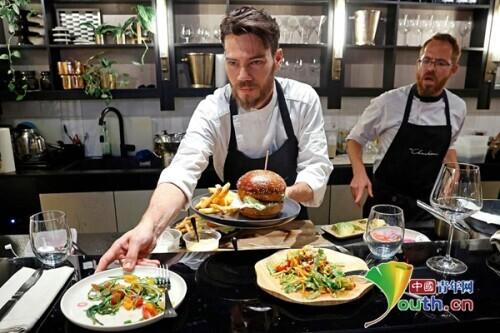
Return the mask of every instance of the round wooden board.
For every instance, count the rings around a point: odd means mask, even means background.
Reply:
[[[352,276],[357,286],[352,290],[342,292],[334,297],[330,295],[322,295],[315,299],[306,299],[299,293],[285,293],[282,289],[278,278],[273,277],[269,272],[267,265],[269,263],[277,264],[285,260],[288,252],[294,250],[283,250],[259,261],[255,265],[258,286],[268,293],[282,300],[295,303],[316,306],[324,306],[335,305],[350,302],[360,298],[372,288],[373,284],[361,276]],[[362,259],[328,249],[323,249],[329,262],[337,264],[343,265],[342,270],[346,272],[354,270],[368,270],[368,267]]]

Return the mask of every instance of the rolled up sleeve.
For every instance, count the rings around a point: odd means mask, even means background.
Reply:
[[[352,129],[346,139],[347,140],[353,140],[357,142],[363,146],[368,142],[374,140],[378,135],[380,131],[380,127],[384,112],[383,104],[380,97],[385,96],[383,95],[378,98],[372,99],[370,103],[366,108],[358,120],[356,124]]]
[[[297,162],[297,173],[296,183],[303,182],[309,185],[313,191],[313,200],[306,202],[301,203],[309,207],[318,207],[322,203],[330,175],[334,167],[328,157],[327,145],[327,141],[324,129],[324,122],[319,98],[313,90],[315,96],[312,103],[308,105],[303,118],[299,132],[299,150]]]
[[[209,156],[212,155],[214,147],[214,134],[216,130],[218,120],[210,117],[210,112],[206,112],[210,109],[210,101],[204,100],[199,104],[192,117],[185,135],[174,158],[169,166],[162,171],[158,183],[170,183],[178,187],[185,195],[188,203],[185,208],[188,208],[198,181],[209,162]]]

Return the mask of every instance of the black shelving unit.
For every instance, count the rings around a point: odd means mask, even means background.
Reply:
[[[344,53],[342,76],[340,81],[332,81],[332,66],[334,19],[334,1],[326,0],[167,0],[168,42],[169,46],[167,68],[162,68],[157,37],[149,46],[155,67],[157,89],[118,89],[112,93],[115,98],[159,98],[162,110],[175,110],[175,97],[203,97],[213,92],[215,88],[191,88],[179,87],[178,66],[182,64],[181,60],[187,52],[203,52],[224,53],[221,43],[179,43],[176,28],[179,13],[183,14],[202,15],[206,14],[206,5],[220,5],[220,15],[228,13],[230,9],[245,4],[251,4],[259,8],[267,9],[273,15],[316,15],[320,12],[327,17],[323,32],[322,44],[281,43],[286,59],[294,59],[293,52],[314,52],[318,57],[321,67],[320,86],[315,88],[319,95],[328,97],[328,108],[340,108],[342,96],[376,96],[395,87],[395,79],[399,52],[417,52],[421,47],[397,45],[398,21],[402,11],[411,10],[421,10],[428,13],[434,10],[446,10],[470,13],[473,21],[470,46],[462,49],[464,56],[463,68],[466,72],[463,89],[451,90],[462,97],[478,97],[478,108],[488,106],[490,97],[500,97],[500,90],[491,89],[483,81],[487,60],[493,0],[478,0],[477,4],[438,3],[397,0],[346,0],[347,16],[351,16],[356,9],[381,9],[386,20],[379,24],[374,46],[354,46],[353,29],[346,28],[346,43]],[[47,60],[51,73],[57,73],[57,61],[71,50],[87,52],[94,49],[98,52],[119,51],[130,52],[132,58],[145,47],[141,44],[110,45],[69,45],[51,44],[49,38],[52,28],[56,26],[55,7],[74,7],[81,4],[80,8],[106,6],[111,4],[124,5],[142,4],[155,6],[157,0],[41,0],[45,24],[46,45],[12,45],[11,50],[21,50],[23,54],[27,52],[46,52]],[[356,65],[354,58],[370,57],[374,54],[380,62],[382,79],[379,87],[370,88],[344,86],[345,66]],[[62,90],[57,74],[52,76],[53,86],[58,90],[48,91],[29,92],[25,99],[31,100],[70,99],[85,99],[90,98],[80,90]],[[0,94],[0,98],[9,100],[14,97],[5,92]],[[5,43],[5,37],[0,30],[0,43]],[[311,8],[315,9],[315,14],[310,14],[307,10]],[[6,44],[0,44],[0,51],[6,48]],[[352,23],[346,17],[347,25]],[[294,13],[295,8],[300,14]]]
[[[479,0],[477,4],[443,3],[395,0],[391,1],[382,1],[346,0],[347,16],[351,16],[357,9],[378,9],[382,11],[382,16],[386,18],[386,22],[379,22],[374,46],[357,46],[349,43],[352,39],[353,29],[347,28],[346,39],[347,43],[344,50],[344,67],[355,64],[352,59],[361,58],[361,55],[373,56],[374,52],[378,52],[378,57],[383,57],[383,71],[382,86],[374,88],[358,87],[344,87],[344,76],[341,81],[342,88],[336,92],[339,96],[330,96],[329,101],[329,107],[340,108],[338,102],[334,105],[331,101],[339,101],[342,96],[376,96],[383,92],[394,88],[398,52],[419,52],[420,46],[397,46],[398,20],[402,12],[408,9],[425,11],[440,10],[467,11],[471,13],[473,24],[471,35],[471,47],[462,48],[462,52],[466,58],[465,68],[466,74],[463,89],[452,89],[453,92],[463,97],[478,97],[478,108],[489,105],[489,100],[485,101],[485,94],[481,94],[484,85],[483,80],[488,52],[487,43],[489,36],[489,16],[492,12],[493,1],[487,0]],[[345,56],[346,51],[349,56]],[[373,52],[369,54],[365,52]]]
[[[117,7],[127,5],[131,8],[132,6],[137,4],[150,5],[155,6],[155,0],[41,0],[41,10],[45,24],[44,28],[45,42],[43,45],[10,45],[11,50],[21,50],[22,53],[31,52],[45,51],[47,59],[47,66],[52,75],[51,76],[53,90],[35,91],[29,91],[23,100],[61,100],[84,99],[95,99],[85,94],[86,93],[81,89],[62,90],[62,85],[57,68],[57,62],[63,60],[67,60],[66,56],[62,56],[62,52],[76,51],[70,58],[84,62],[87,59],[78,59],[78,50],[85,50],[87,55],[90,50],[95,50],[95,53],[112,51],[131,52],[131,65],[136,56],[137,52],[141,52],[146,47],[142,44],[89,44],[85,45],[63,44],[49,44],[52,38],[51,29],[57,25],[56,12],[56,8],[64,8],[66,4],[68,8],[101,8],[101,13],[104,6],[111,9],[115,3]],[[157,77],[155,84],[157,88],[135,89],[115,89],[111,91],[114,99],[127,98],[157,98],[161,97],[160,81],[156,69],[154,70]],[[156,42],[148,44],[149,51],[153,54],[155,69],[158,68],[157,62]],[[0,100],[15,100],[15,95],[3,90],[0,94]],[[0,51],[6,50],[7,45],[0,43]],[[5,42],[5,35],[2,30],[0,42]],[[118,9],[112,8],[113,11]]]
[[[28,91],[24,99],[25,100],[68,100],[91,99],[95,99],[95,98],[86,94],[83,89],[71,89],[69,90],[52,90]],[[115,89],[111,91],[114,98],[118,99],[127,98],[156,98],[160,97],[160,90],[157,88],[146,88],[142,89]],[[2,91],[0,94],[0,99],[7,101],[15,101],[15,95],[9,92]]]

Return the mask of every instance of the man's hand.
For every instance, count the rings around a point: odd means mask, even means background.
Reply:
[[[353,178],[350,184],[352,195],[355,203],[359,206],[361,205],[361,201],[365,190],[366,188],[369,196],[373,198],[372,185],[367,175],[365,167],[362,160],[362,147],[357,141],[353,140],[347,140],[347,150],[349,158],[351,162],[353,173]]]
[[[353,198],[355,203],[359,206],[361,205],[361,200],[362,200],[365,189],[367,189],[369,197],[373,197],[372,186],[372,185],[366,173],[363,173],[359,175],[354,175],[354,176],[350,184],[350,186]]]
[[[139,223],[135,228],[129,231],[116,240],[106,253],[102,256],[96,269],[96,272],[103,271],[115,260],[119,260],[125,270],[129,271],[133,270],[136,264],[139,263],[147,265],[160,264],[156,261],[147,259],[146,257],[154,248],[156,244],[156,237],[154,233],[153,227],[145,223]]]

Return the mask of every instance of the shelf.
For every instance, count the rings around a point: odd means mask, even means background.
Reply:
[[[452,92],[457,95],[461,97],[477,97],[479,92],[479,89],[473,88],[467,88],[465,89],[448,89]]]
[[[472,10],[476,9],[487,10],[490,8],[490,4],[472,4],[450,3],[430,3],[408,2],[400,2],[400,7],[418,9],[438,9],[443,10],[441,9],[468,10]]]
[[[327,44],[323,43],[312,44],[294,43],[281,43],[280,42],[279,47],[292,48],[326,48],[327,46]]]
[[[394,47],[394,45],[346,45],[346,49],[393,49]]]
[[[151,0],[52,0],[53,3],[72,4],[98,4],[102,3],[121,4],[134,4],[136,3],[151,4]]]
[[[79,89],[75,89],[73,90],[58,90],[36,91],[29,91],[23,100],[63,100],[86,99],[99,99],[86,95],[84,91]],[[160,96],[160,93],[159,89],[153,88],[147,88],[143,89],[116,89],[111,91],[113,99],[142,98],[156,98]],[[8,92],[0,92],[0,99],[5,100],[15,100],[15,95]]]
[[[342,90],[342,95],[345,96],[355,97],[366,96],[371,96],[369,97],[377,96],[381,94],[386,91],[386,89],[380,88],[360,88],[344,87]],[[476,97],[478,94],[478,89],[470,88],[465,89],[450,89],[450,91],[457,95],[461,97]]]
[[[399,45],[395,47],[400,50],[412,50],[419,51],[421,48],[421,46],[407,46]],[[484,48],[480,47],[469,47],[465,48],[462,48],[461,51],[464,52],[483,52],[484,50]]]
[[[258,5],[266,5],[264,4],[273,5],[316,5],[320,4],[322,5],[326,5],[330,2],[327,0],[249,0],[231,0],[230,3],[232,5],[247,5],[250,3],[255,6]]]
[[[343,87],[342,90],[342,96],[357,97],[362,97],[367,96],[372,97],[377,96],[381,94],[386,91],[385,89],[381,88],[359,88],[347,87]]]
[[[175,91],[175,96],[178,97],[204,97],[211,94],[215,91],[216,88],[176,88]]]
[[[44,45],[11,45],[10,48],[12,50],[44,50],[48,48]],[[0,44],[0,49],[5,49],[7,48],[7,44]]]
[[[220,43],[176,43],[175,42],[174,47],[179,48],[222,48],[222,44]]]
[[[81,45],[67,44],[69,45],[63,44],[52,44],[48,46],[52,49],[143,49],[146,47],[142,44],[93,44]],[[154,48],[154,44],[148,44],[148,48]]]
[[[388,0],[375,0],[367,2],[368,1],[362,0],[347,0],[346,2],[347,4],[360,5],[397,5],[399,1],[397,0],[392,0],[394,1]]]

